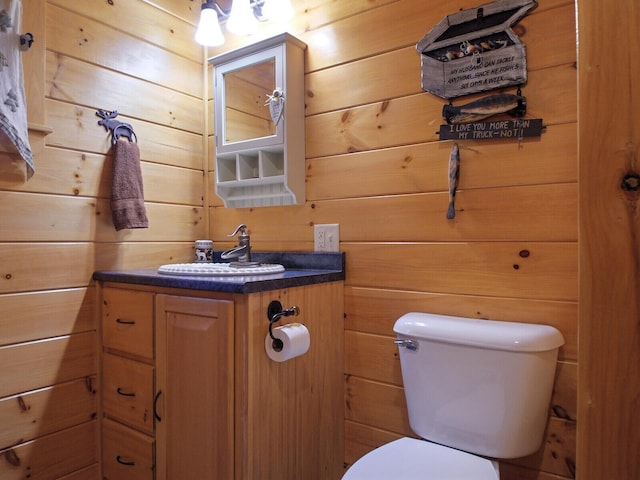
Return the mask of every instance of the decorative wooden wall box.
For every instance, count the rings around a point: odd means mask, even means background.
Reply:
[[[516,23],[537,5],[537,0],[499,0],[474,8],[460,11],[447,16],[416,44],[416,48],[421,55],[422,71],[422,86],[423,90],[446,99],[454,98],[474,93],[526,83],[527,77],[525,46],[510,27]]]

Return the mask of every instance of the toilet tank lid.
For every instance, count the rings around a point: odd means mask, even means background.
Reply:
[[[393,331],[400,335],[413,338],[493,349],[526,352],[540,352],[556,349],[564,344],[564,337],[554,326],[478,319],[414,312],[402,315],[396,322]]]

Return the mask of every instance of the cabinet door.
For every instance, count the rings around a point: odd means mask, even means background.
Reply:
[[[234,310],[232,301],[163,295],[156,296],[156,377],[158,393],[156,428],[157,468],[158,480],[172,479],[225,480],[233,479],[234,430],[233,390],[234,386]]]

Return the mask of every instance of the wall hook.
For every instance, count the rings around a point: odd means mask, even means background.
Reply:
[[[125,137],[131,142],[137,142],[137,137],[132,126],[128,123],[122,122],[114,118],[119,114],[116,110],[112,111],[109,111],[98,109],[95,114],[103,119],[96,122],[111,133],[111,137],[112,145],[114,145],[120,137]]]
[[[30,49],[34,41],[34,37],[31,33],[27,33],[20,35],[20,50],[22,51],[26,51]]]

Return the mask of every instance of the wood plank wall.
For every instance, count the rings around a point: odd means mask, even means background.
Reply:
[[[0,479],[98,479],[97,371],[96,290],[90,279],[95,269],[148,267],[190,257],[194,238],[206,237],[208,219],[204,208],[205,99],[202,48],[192,42],[200,1],[158,0],[94,1],[58,0],[25,0],[23,28],[36,36],[32,51],[24,52],[29,114],[52,130],[42,151],[35,156],[36,174],[27,184],[2,174],[0,184]],[[111,159],[108,133],[96,123],[96,109],[119,110],[119,118],[132,124],[139,140],[150,229],[116,232],[111,223],[110,198]]]
[[[596,480],[604,478],[635,479],[640,478],[640,333],[640,198],[639,192],[640,164],[640,120],[635,93],[637,81],[637,65],[625,59],[640,55],[640,41],[631,42],[629,51],[623,54],[615,48],[620,42],[637,36],[640,23],[640,2],[614,2],[606,7],[600,2],[577,0],[579,31],[599,33],[580,37],[578,84],[580,103],[579,115],[580,131],[578,142],[580,162],[579,176],[580,192],[580,344],[578,414],[580,419],[577,438],[578,449],[577,466],[581,480]],[[602,96],[592,92],[604,92]]]
[[[420,90],[420,59],[414,44],[447,14],[483,3],[473,0],[442,2],[419,0],[352,0],[348,2],[295,1],[296,15],[288,30],[309,45],[306,56],[306,203],[302,206],[225,210],[216,196],[211,197],[211,235],[219,248],[234,245],[226,237],[239,222],[249,225],[254,249],[312,250],[314,223],[340,223],[340,246],[347,258],[345,341],[346,466],[373,448],[401,435],[410,435],[392,327],[398,315],[413,310],[474,317],[552,324],[561,330],[567,341],[560,353],[556,386],[546,436],[540,451],[529,457],[502,464],[502,479],[554,479],[575,477],[575,453],[578,301],[576,33],[573,0],[545,0],[515,28],[527,48],[529,80],[523,91],[528,101],[528,117],[543,119],[547,129],[540,139],[517,141],[461,141],[461,169],[456,219],[447,221],[447,164],[452,142],[437,140],[443,101]],[[214,55],[245,43],[230,35],[225,46],[208,53]],[[272,34],[271,27],[265,26],[251,41]],[[213,161],[210,153],[209,174],[212,182]],[[209,126],[210,147],[214,128]]]
[[[418,0],[294,0],[296,15],[288,30],[309,44],[306,60],[307,112],[307,203],[297,207],[226,210],[205,184],[211,185],[213,127],[203,103],[204,80],[202,51],[192,40],[199,4],[196,0],[139,0],[87,2],[52,0],[36,2],[44,10],[42,35],[35,40],[42,48],[43,88],[30,88],[29,104],[37,104],[46,125],[53,130],[36,159],[36,174],[27,184],[0,177],[0,379],[0,423],[3,427],[0,478],[22,478],[29,466],[32,478],[50,478],[54,464],[59,475],[76,471],[72,478],[96,478],[95,372],[96,366],[95,290],[89,277],[95,269],[149,267],[190,258],[193,239],[212,237],[219,248],[233,245],[226,236],[240,222],[249,224],[256,249],[310,250],[314,223],[341,223],[341,249],[347,252],[345,401],[347,406],[345,463],[349,464],[370,449],[400,435],[410,434],[391,332],[393,321],[407,309],[477,317],[550,323],[563,330],[567,343],[561,352],[552,417],[543,449],[535,456],[502,466],[503,478],[572,478],[575,449],[577,294],[576,92],[574,3],[569,0],[544,0],[517,28],[528,50],[529,82],[525,88],[530,116],[543,118],[547,128],[541,139],[521,142],[461,142],[462,168],[455,221],[446,221],[446,165],[451,143],[436,141],[442,101],[419,90],[419,59],[413,45],[446,14],[483,3],[469,0],[453,3]],[[119,111],[134,127],[139,140],[150,229],[116,232],[110,222],[110,159],[107,133],[95,123],[97,108]],[[228,35],[228,43],[209,56],[278,32],[278,25],[263,25],[259,34],[242,39]],[[28,407],[32,419],[18,413]],[[208,152],[209,168],[202,166]]]

